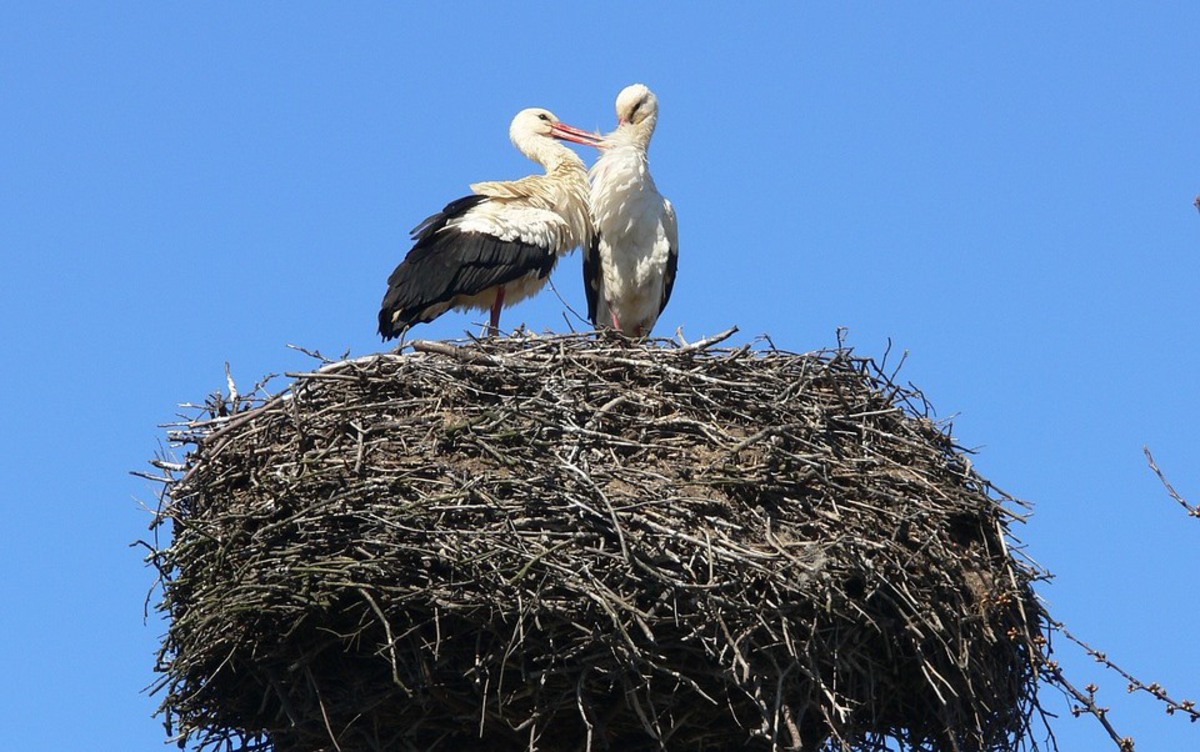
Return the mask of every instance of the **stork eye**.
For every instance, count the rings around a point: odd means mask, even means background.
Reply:
[[[545,113],[538,113],[538,118],[543,121],[548,121],[550,120],[549,116]]]

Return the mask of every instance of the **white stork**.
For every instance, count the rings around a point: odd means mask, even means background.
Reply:
[[[591,170],[590,205],[594,234],[584,258],[584,276],[589,318],[595,326],[609,326],[629,336],[648,336],[671,296],[678,263],[678,239],[676,217],[672,204],[659,193],[649,170],[647,151],[658,119],[658,101],[652,91],[640,83],[623,88],[616,100],[618,129],[604,137],[601,156]]]
[[[547,109],[531,108],[518,112],[510,127],[510,139],[524,155],[546,167],[546,173],[506,182],[480,182],[471,185],[472,194],[451,202],[441,211],[424,220],[412,231],[413,247],[390,276],[379,314],[379,332],[385,341],[402,335],[410,326],[432,320],[451,308],[490,310],[489,334],[497,333],[501,309],[537,293],[561,256],[590,241],[591,228],[587,204],[588,186],[586,168],[581,158],[555,138],[596,146],[599,136],[563,123]]]

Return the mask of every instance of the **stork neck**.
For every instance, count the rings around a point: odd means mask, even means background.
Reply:
[[[647,151],[656,126],[656,116],[652,116],[636,124],[628,123],[623,125],[606,137],[611,147],[633,146],[643,152]]]
[[[536,135],[514,141],[515,145],[526,157],[544,166],[548,172],[553,171],[564,164],[578,165],[581,169],[585,169],[582,159],[568,147],[551,138],[540,135]]]

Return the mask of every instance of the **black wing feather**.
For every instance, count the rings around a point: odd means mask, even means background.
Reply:
[[[424,220],[411,230],[410,236],[419,246],[422,241],[426,241],[445,226],[449,220],[463,216],[472,208],[488,200],[487,196],[476,194],[471,194],[450,202],[439,212],[432,215]]]
[[[411,326],[432,320],[442,313],[435,308],[460,295],[470,296],[517,279],[531,272],[537,272],[539,279],[548,276],[557,258],[549,249],[515,240],[505,241],[486,233],[461,231],[455,227],[447,227],[448,222],[487,200],[487,196],[471,195],[452,201],[442,211],[426,219],[413,230],[414,246],[388,278],[388,287],[379,312],[379,332],[384,340],[398,337]]]
[[[669,252],[664,277],[664,284],[659,314],[665,309],[669,301],[673,288],[675,282],[678,264],[678,250],[672,247]]]
[[[597,326],[597,317],[599,298],[603,280],[600,251],[599,252],[600,234],[598,230],[593,235],[591,243],[584,253],[583,271],[584,279],[584,286],[587,302],[587,315],[593,326]]]

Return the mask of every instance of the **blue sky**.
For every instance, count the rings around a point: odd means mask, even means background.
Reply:
[[[0,212],[3,430],[0,442],[5,544],[0,550],[0,719],[7,749],[163,749],[156,698],[144,695],[163,624],[141,612],[152,577],[128,543],[145,535],[156,488],[128,474],[154,455],[179,404],[223,386],[226,360],[240,383],[311,365],[288,342],[332,354],[376,352],[375,317],[388,273],[407,251],[407,230],[478,180],[516,178],[534,169],[507,143],[507,123],[519,108],[544,105],[577,126],[611,128],[615,93],[635,80],[653,87],[662,107],[651,159],[659,186],[678,208],[681,252],[678,285],[657,331],[697,338],[735,325],[797,352],[833,345],[840,326],[863,355],[908,350],[904,375],[923,388],[992,481],[1037,507],[1018,535],[1057,578],[1041,590],[1056,615],[1135,674],[1200,700],[1200,648],[1194,574],[1200,561],[1200,525],[1173,506],[1143,463],[1147,444],[1180,491],[1200,502],[1200,341],[1197,330],[1200,216],[1190,204],[1200,188],[1200,4],[859,4],[853,7],[758,6],[754,12],[695,3],[685,12],[640,3],[566,4],[543,8],[466,4],[445,12],[382,4],[68,3],[15,1],[0,7]],[[1119,730],[1136,736],[1141,750],[1197,749],[1200,726],[1172,717],[1065,646],[1060,659],[1081,685],[1095,680]],[[562,331],[564,305],[550,292],[506,312],[502,323]],[[1066,716],[1053,726],[1064,750],[1103,749],[1109,742],[1095,723]],[[584,309],[578,254],[553,276],[566,302]],[[481,317],[450,313],[414,335],[456,337]],[[1047,694],[1048,707],[1066,714],[1066,702]]]

